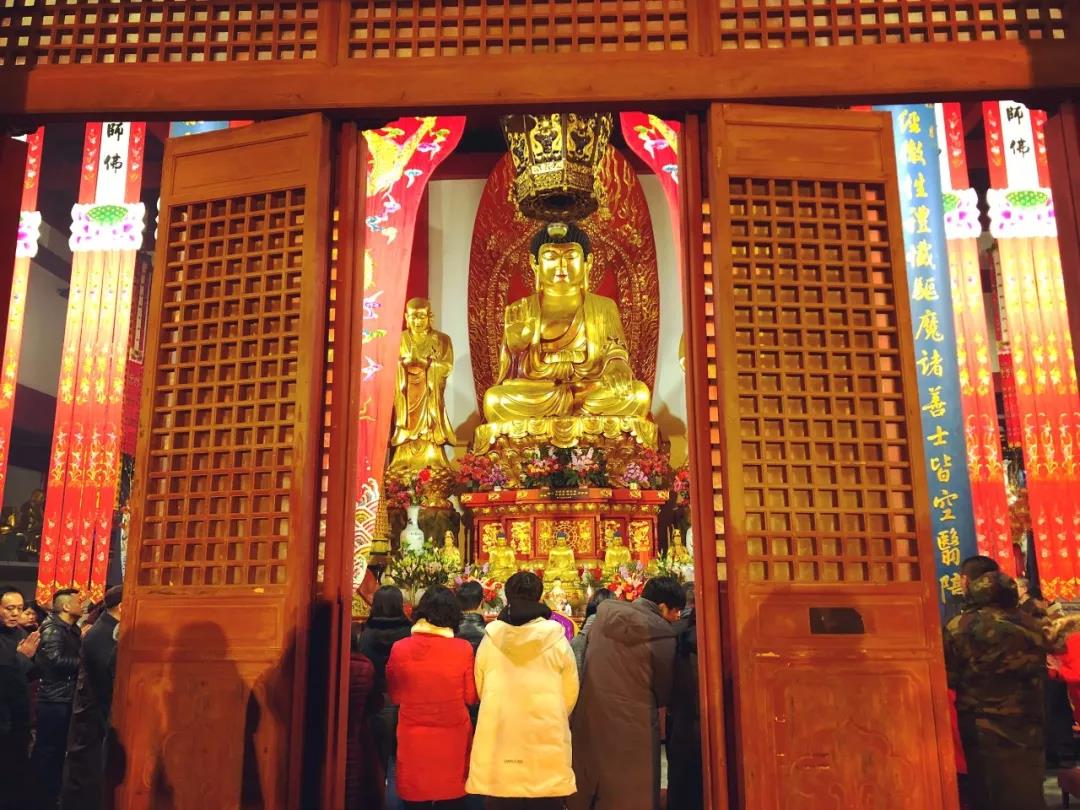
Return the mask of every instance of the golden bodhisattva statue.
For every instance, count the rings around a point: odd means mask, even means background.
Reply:
[[[693,564],[693,558],[684,544],[681,531],[677,528],[672,531],[671,543],[669,550],[669,555],[676,563],[683,564]]]
[[[488,575],[496,581],[504,583],[518,570],[515,550],[508,545],[505,532],[500,528],[496,533],[493,541],[493,545],[488,548],[489,566]]]
[[[463,567],[461,553],[452,531],[447,530],[444,535],[444,542],[442,547],[439,551],[439,556],[445,568],[451,571],[461,571]]]
[[[632,566],[633,561],[630,549],[625,543],[619,529],[610,526],[605,529],[604,536],[605,551],[602,575],[606,581],[619,572],[620,568]]]
[[[432,328],[431,304],[427,299],[415,298],[406,303],[405,326],[401,339],[394,410],[395,414],[395,430],[391,442],[395,449],[389,472],[402,474],[417,471],[425,467],[440,468],[449,466],[444,445],[456,443],[455,433],[446,413],[444,393],[447,379],[453,367],[454,359],[451,341],[447,335]]]
[[[588,291],[588,276],[593,262],[588,236],[574,224],[555,223],[543,226],[531,243],[531,263],[536,279],[536,293],[511,303],[505,310],[504,332],[497,383],[486,392],[483,405],[485,419],[490,423],[550,417],[608,416],[645,418],[649,414],[651,395],[647,385],[636,379],[631,367],[618,307],[612,299]]]
[[[558,581],[564,587],[572,587],[578,578],[578,573],[574,551],[569,545],[569,538],[566,530],[557,530],[554,536],[554,544],[550,549],[544,573],[544,583],[549,586]]]

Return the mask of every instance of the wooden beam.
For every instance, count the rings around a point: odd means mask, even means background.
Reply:
[[[724,50],[708,56],[685,53],[409,58],[345,62],[334,65],[317,63],[90,65],[58,65],[0,70],[0,115],[42,119],[96,115],[155,117],[200,116],[263,116],[277,112],[330,110],[383,118],[386,111],[433,112],[490,107],[585,104],[610,107],[647,102],[656,109],[712,100],[800,101],[820,105],[844,105],[860,99],[881,102],[916,97],[927,99],[1014,95],[1045,91],[1062,98],[1080,85],[1080,50],[1072,40],[1028,42],[1011,41],[795,48],[760,50]]]

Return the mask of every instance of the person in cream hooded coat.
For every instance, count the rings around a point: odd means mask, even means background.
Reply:
[[[481,704],[471,754],[467,792],[489,797],[488,808],[527,806],[561,808],[561,799],[577,791],[573,769],[569,718],[577,699],[579,687],[576,660],[561,625],[550,620],[551,610],[539,602],[543,587],[540,579],[529,571],[514,574],[505,585],[508,607],[488,626],[476,656],[475,677]]]

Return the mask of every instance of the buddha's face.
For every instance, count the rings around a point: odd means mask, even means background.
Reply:
[[[536,270],[542,288],[558,292],[566,291],[584,285],[586,275],[592,264],[592,256],[586,258],[582,246],[577,243],[566,243],[564,244],[545,244],[540,247],[536,259]]]
[[[425,333],[429,330],[431,323],[431,312],[429,307],[418,307],[405,310],[405,320],[409,331],[414,334],[421,334]]]

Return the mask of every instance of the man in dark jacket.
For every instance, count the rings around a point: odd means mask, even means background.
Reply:
[[[959,730],[967,763],[973,806],[979,810],[1039,810],[1046,807],[1043,796],[1044,758],[1043,693],[1048,645],[1042,626],[1018,609],[1018,595],[1014,580],[998,570],[967,580],[967,604],[963,612],[952,619],[945,628],[945,656],[949,687],[955,690]]]
[[[484,636],[486,624],[480,609],[483,599],[483,588],[481,584],[473,580],[465,581],[458,589],[457,597],[462,610],[462,619],[457,632],[457,636],[470,642],[475,654]]]
[[[612,598],[600,603],[586,643],[584,679],[580,698],[572,720],[574,768],[578,792],[566,802],[570,810],[642,810],[660,808],[660,745],[658,708],[668,705],[672,688],[677,629],[671,625],[678,620],[686,601],[681,585],[672,577],[657,577],[646,583],[642,596],[632,604]]]
[[[62,810],[100,810],[104,805],[104,785],[105,743],[109,728],[115,671],[113,667],[121,610],[122,586],[114,586],[105,593],[102,612],[82,641],[81,658],[69,729],[61,799]]]
[[[4,586],[0,590],[0,810],[22,810],[26,806],[28,781],[27,777],[31,727],[30,714],[29,680],[34,674],[33,659],[39,644],[39,633],[26,634],[19,626],[19,618],[25,608],[23,595],[16,588]]]
[[[688,607],[683,613],[675,658],[672,696],[667,715],[668,807],[683,810],[699,810],[704,807],[702,778],[703,774],[700,742],[701,738],[697,665],[696,615],[692,606]],[[686,587],[688,605],[693,593],[692,587]]]
[[[56,806],[60,792],[69,725],[80,662],[81,638],[77,622],[84,612],[84,601],[76,589],[61,589],[53,596],[53,610],[43,624],[41,631],[41,644],[36,657],[40,678],[36,709],[37,731],[31,763],[41,807],[51,809]]]

